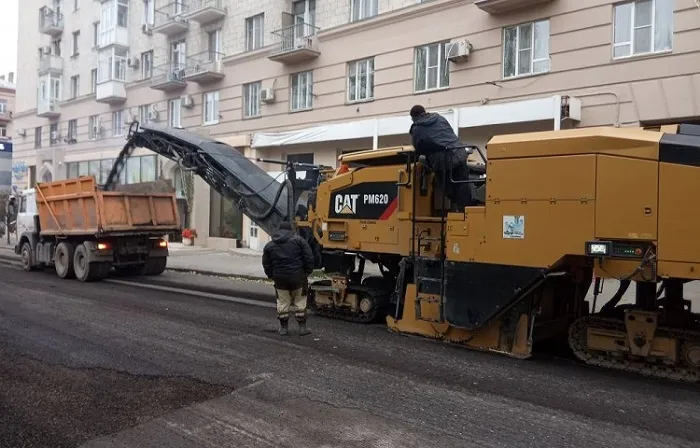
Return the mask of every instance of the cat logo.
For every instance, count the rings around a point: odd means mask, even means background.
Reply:
[[[357,211],[357,200],[360,195],[358,194],[336,194],[334,206],[335,208],[335,213],[340,214],[355,214]]]

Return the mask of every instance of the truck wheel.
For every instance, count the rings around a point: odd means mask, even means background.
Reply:
[[[88,251],[84,244],[80,244],[75,248],[73,264],[75,275],[78,280],[82,282],[87,282],[103,278],[108,274],[110,265],[107,263],[88,263]]]
[[[72,278],[75,276],[74,267],[74,255],[75,249],[74,245],[68,242],[62,242],[57,245],[54,256],[54,263],[56,272],[59,277],[63,279]]]
[[[167,263],[167,257],[158,257],[156,258],[151,258],[146,260],[143,271],[143,275],[152,276],[157,275],[161,275],[165,271]]]
[[[21,251],[21,262],[22,266],[25,271],[31,271],[35,269],[33,261],[33,257],[32,250],[30,243],[27,241],[22,244]]]

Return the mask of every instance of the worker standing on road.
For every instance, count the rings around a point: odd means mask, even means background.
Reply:
[[[262,260],[264,270],[268,278],[273,279],[277,298],[277,314],[280,324],[279,331],[281,335],[288,335],[288,324],[290,308],[294,306],[294,315],[299,325],[299,335],[306,335],[310,333],[306,326],[306,317],[307,297],[305,293],[308,276],[313,272],[314,262],[313,253],[310,246],[304,239],[292,232],[290,223],[285,221],[280,224],[279,229],[264,248]]]
[[[468,179],[467,159],[468,153],[448,121],[438,113],[428,113],[422,105],[414,105],[410,111],[410,115],[413,122],[409,130],[416,156],[425,155],[429,166],[435,173],[439,188],[442,188],[443,180],[443,175],[447,175],[445,195],[451,200],[454,209],[463,211],[464,207],[470,205],[471,196],[468,184],[452,184],[449,180],[451,175],[453,180],[464,180]],[[445,161],[445,152],[451,153]],[[445,167],[445,162],[450,166]]]

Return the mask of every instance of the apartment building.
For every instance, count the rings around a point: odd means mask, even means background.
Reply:
[[[15,94],[14,73],[11,72],[6,75],[0,75],[0,194],[7,194],[10,190],[13,184],[12,159],[13,148],[12,135],[12,122],[15,99]]]
[[[336,165],[337,156],[346,151],[410,144],[408,109],[418,103],[445,116],[464,141],[482,145],[494,134],[584,126],[654,124],[700,117],[699,8],[694,0],[644,0],[617,2],[602,0],[317,0],[236,2],[232,0],[181,0],[167,4],[150,0],[65,0],[61,3],[40,3],[52,0],[28,0],[35,5],[20,12],[20,66],[17,101],[15,158],[40,171],[35,179],[89,173],[104,176],[120,147],[127,122],[135,117],[194,130],[227,142],[248,156]],[[214,247],[245,245],[260,250],[268,237],[198,178],[190,189],[177,181],[180,171],[172,162],[160,160],[143,150],[127,169],[123,180],[129,183],[161,176],[176,179],[178,194],[192,197],[191,226],[198,231],[196,244]],[[49,136],[49,148],[41,144]]]

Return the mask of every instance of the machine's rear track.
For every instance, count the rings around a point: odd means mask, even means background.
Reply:
[[[595,366],[637,373],[647,376],[693,383],[700,383],[700,366],[689,366],[687,360],[683,360],[685,365],[681,366],[671,366],[658,362],[640,361],[632,360],[627,357],[612,357],[605,353],[589,351],[586,342],[587,329],[592,327],[626,333],[625,324],[621,320],[592,316],[578,318],[571,326],[569,332],[569,344],[576,357],[587,364]],[[684,347],[691,345],[700,345],[700,332],[675,329],[660,326],[656,331],[656,335],[676,338],[682,342],[679,358],[683,359]]]

